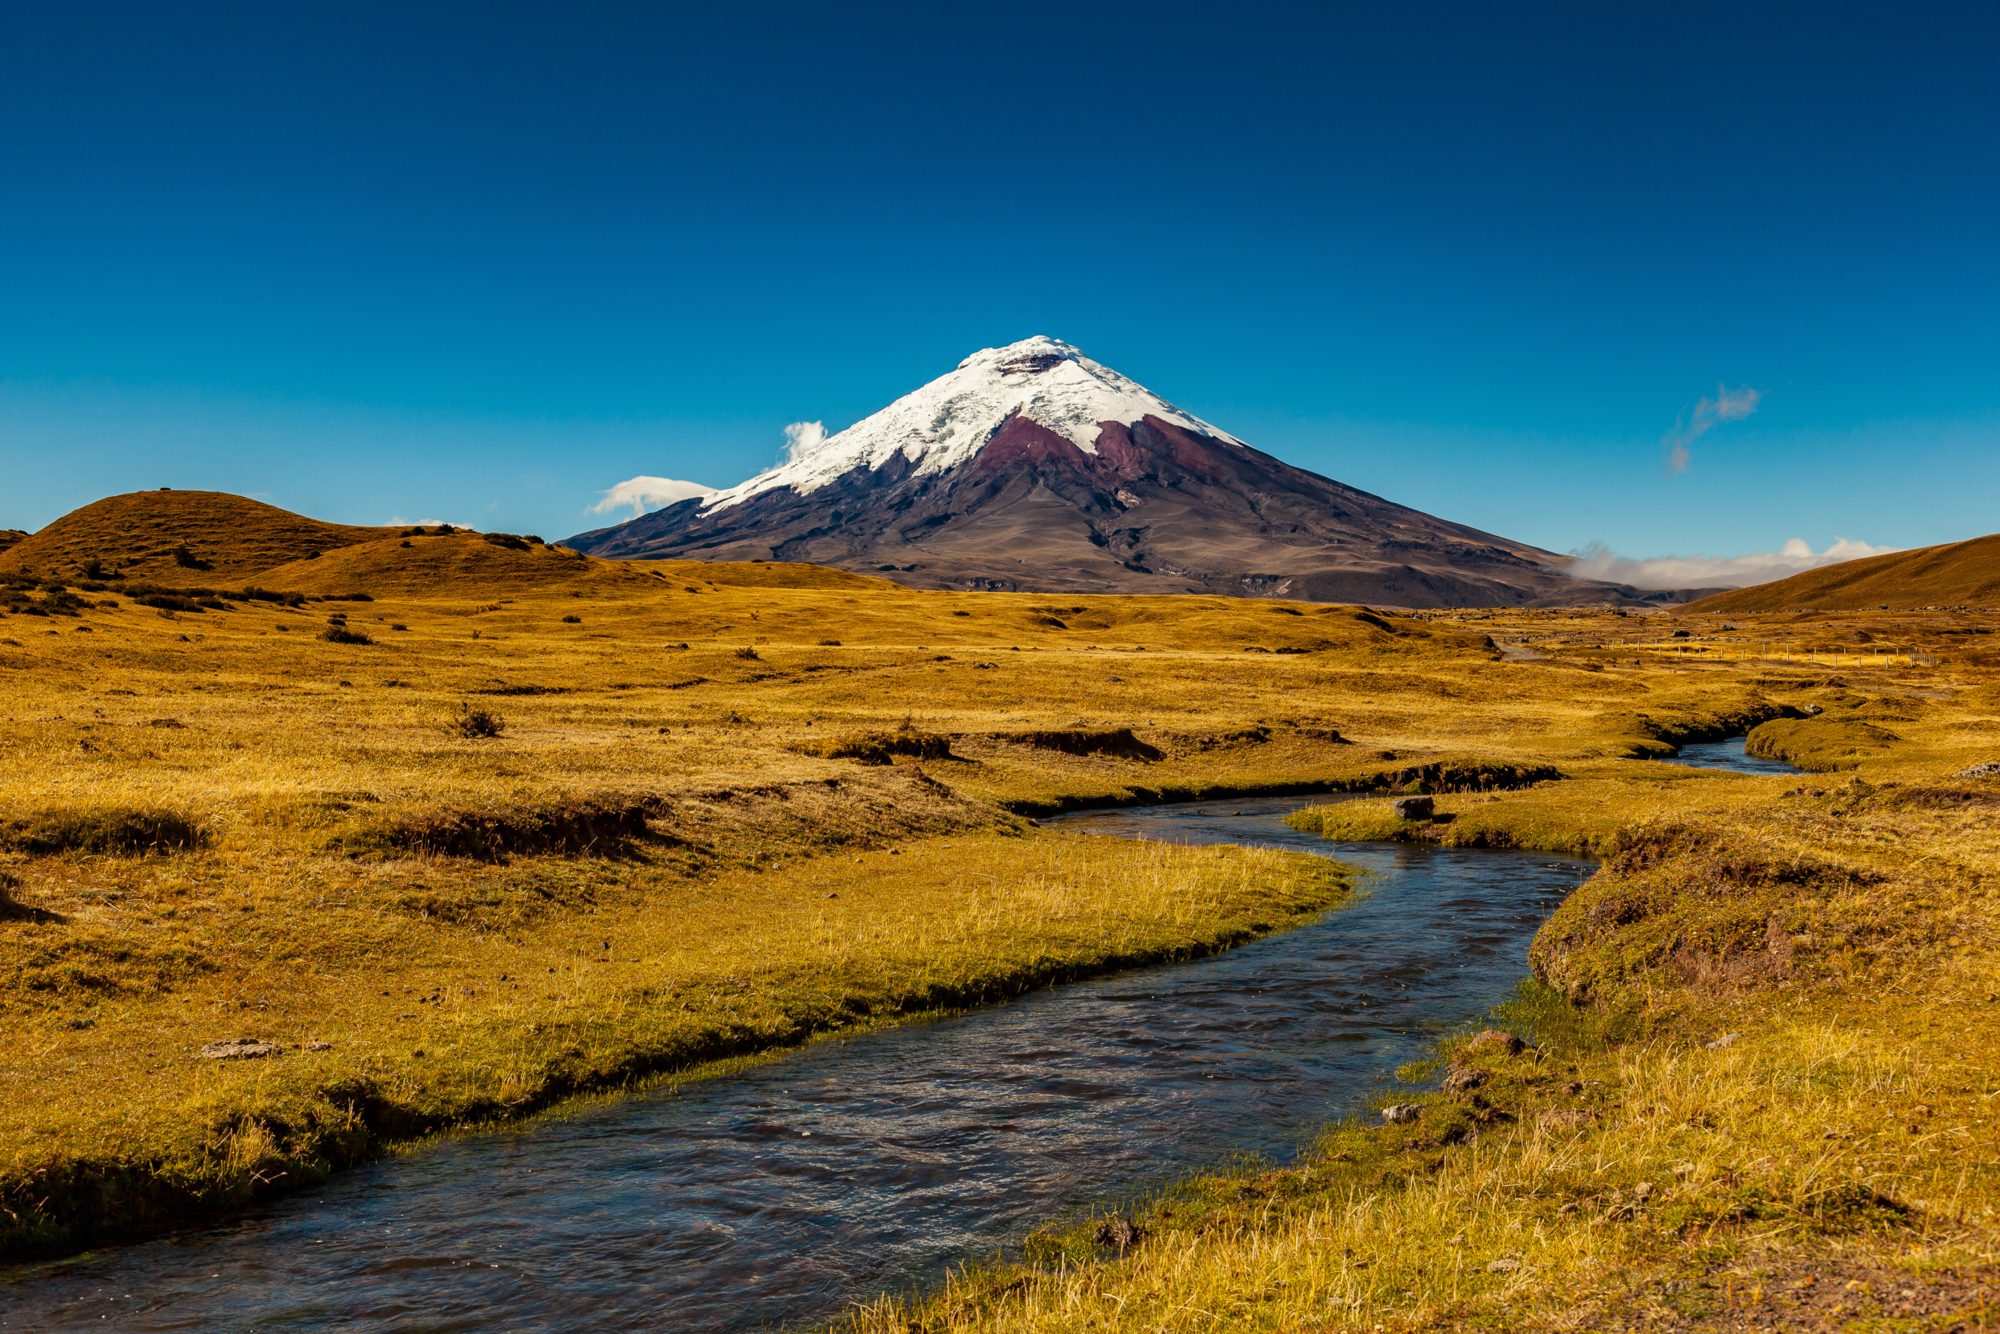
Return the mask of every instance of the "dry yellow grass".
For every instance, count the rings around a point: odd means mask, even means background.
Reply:
[[[0,622],[0,861],[20,907],[0,927],[1,1077],[0,1186],[21,1242],[73,1240],[90,1226],[149,1225],[328,1171],[394,1138],[926,1006],[965,1004],[1075,972],[1214,947],[1298,920],[1343,892],[1318,861],[1087,843],[1033,828],[1020,817],[1082,804],[1199,795],[1431,785],[1448,822],[1390,834],[1608,850],[1639,831],[1685,827],[1879,878],[1834,895],[1816,869],[1808,929],[1847,932],[1837,948],[1795,943],[1785,970],[1708,969],[1626,923],[1553,927],[1637,1043],[1560,1058],[1623,1092],[1599,1110],[1621,1118],[1647,1100],[1709,1098],[1732,1139],[1658,1139],[1657,1153],[1740,1167],[1759,1131],[1747,1112],[1842,1035],[1847,1017],[1900,977],[1934,989],[1989,960],[1990,808],[1922,794],[1986,790],[1950,776],[1995,744],[2000,709],[1960,618],[1902,618],[1894,633],[1945,654],[1941,667],[1852,671],[1633,662],[1614,641],[1648,632],[1619,617],[1540,612],[1393,617],[1360,609],[1214,599],[915,593],[853,575],[782,566],[614,566],[463,537],[397,539],[322,555],[323,593],[368,592],[373,601],[241,602],[197,612],[141,606],[112,589],[75,591],[88,608],[25,605]],[[1350,1131],[1351,1172],[1312,1166],[1302,1193],[1226,1199],[1129,1255],[970,1285],[894,1318],[1000,1329],[1035,1294],[1037,1322],[1116,1328],[1114,1295],[1133,1305],[1132,1328],[1193,1322],[1159,1304],[1308,1282],[1317,1307],[1259,1298],[1271,1326],[1488,1320],[1492,1293],[1551,1323],[1585,1308],[1567,1275],[1684,1275],[1683,1237],[1579,1218],[1517,1186],[1605,1161],[1604,1181],[1637,1185],[1614,1118],[1561,1138],[1526,1118],[1466,1144],[1413,1149]],[[1808,707],[1881,725],[1896,737],[1850,775],[1804,780],[1683,771],[1634,758]],[[1854,1051],[1869,1080],[1900,1079],[1940,1106],[1915,1035]],[[948,737],[950,758],[820,758],[826,737]],[[206,839],[195,851],[120,855],[136,811],[181,819]],[[1531,1225],[1567,1239],[1522,1269],[1469,1269],[1460,1261]],[[1713,1245],[1784,1250],[1822,1241],[1717,1219]],[[286,1043],[285,1055],[248,1062],[197,1061],[199,1043],[238,1036]],[[1407,1255],[1353,1266],[1353,1237],[1399,1229]],[[1740,1051],[1691,1052],[1687,1039],[1725,1021],[1754,1035]],[[1827,639],[1852,627],[1824,617],[1759,630]],[[1613,874],[1565,909],[1574,917],[1624,889]],[[1836,1114],[1790,1099],[1791,1135]],[[458,728],[477,709],[499,716],[497,736]],[[1764,994],[1784,998],[1770,1016],[1730,1009]],[[1513,1081],[1524,1108],[1560,1085]],[[367,645],[322,639],[334,615]],[[1727,885],[1734,865],[1710,857],[1700,874]],[[1545,655],[1505,661],[1487,638]],[[1992,1131],[1964,1123],[1990,1158]]]

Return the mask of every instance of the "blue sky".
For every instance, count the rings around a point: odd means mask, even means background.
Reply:
[[[344,523],[432,518],[559,537],[606,521],[585,510],[611,484],[639,473],[728,485],[772,462],[792,421],[847,425],[985,347],[1047,332],[1279,457],[1432,512],[1564,552],[1598,541],[1627,556],[1764,553],[1791,538],[1907,547],[1994,532],[2000,465],[2000,83],[1989,75],[2000,11],[1970,6],[1111,6],[77,5],[0,9],[0,526],[35,528],[102,494],[163,485],[233,490]],[[1756,411],[1684,434],[1717,388],[1757,391]],[[1678,420],[1688,465],[1667,467]]]

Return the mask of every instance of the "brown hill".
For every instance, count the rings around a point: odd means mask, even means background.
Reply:
[[[2000,534],[1971,540],[1856,560],[1801,573],[1786,579],[1707,597],[1677,609],[1691,613],[1735,614],[1803,608],[1825,610],[1902,609],[1933,606],[2000,607]]]
[[[172,584],[239,582],[291,561],[403,531],[326,523],[240,496],[219,492],[159,490],[111,496],[75,510],[0,552],[0,572],[73,576],[86,570],[93,561],[126,577]]]
[[[0,529],[0,552],[4,552],[29,536],[24,530]]]
[[[258,581],[274,589],[318,595],[364,592],[376,595],[483,595],[533,589],[559,589],[607,586],[653,587],[667,577],[650,563],[604,562],[566,547],[551,546],[504,534],[409,534],[397,529],[395,536],[345,546],[262,571]]]
[[[903,591],[901,586],[879,577],[856,574],[849,571],[816,564],[759,560],[739,561],[658,560],[638,563],[638,568],[655,570],[682,584],[710,583],[723,586],[790,589],[864,591],[883,594]]]

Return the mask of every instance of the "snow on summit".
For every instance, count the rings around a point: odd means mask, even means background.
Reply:
[[[877,469],[901,452],[915,475],[942,473],[971,460],[1010,418],[1018,414],[1068,439],[1084,452],[1093,455],[1104,423],[1133,424],[1148,415],[1230,443],[1242,442],[1172,405],[1130,379],[1094,361],[1060,340],[1038,335],[1003,347],[984,349],[965,359],[957,368],[834,436],[796,442],[790,459],[736,486],[713,493],[701,507],[704,514],[733,506],[756,495],[785,486],[808,495],[856,469]]]

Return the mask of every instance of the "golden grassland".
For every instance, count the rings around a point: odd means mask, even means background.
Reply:
[[[1225,599],[920,593],[812,566],[624,565],[462,535],[380,539],[257,576],[266,587],[373,599],[151,607],[111,588],[22,591],[0,625],[0,867],[11,905],[1,926],[0,1207],[10,1250],[68,1246],[309,1182],[411,1135],[523,1113],[560,1097],[1144,960],[1187,957],[1298,922],[1338,902],[1348,884],[1324,859],[1097,842],[1025,818],[1089,804],[1272,792],[1432,790],[1440,818],[1415,824],[1370,800],[1303,815],[1332,837],[1400,837],[1588,851],[1609,859],[1536,941],[1537,989],[1516,1019],[1541,1047],[1510,1059],[1482,1047],[1478,1087],[1404,1091],[1427,1110],[1414,1126],[1344,1126],[1292,1167],[1199,1184],[1166,1199],[1122,1255],[1079,1234],[1045,1237],[1023,1267],[968,1274],[944,1291],[856,1313],[863,1328],[1571,1328],[1731,1319],[1732,1301],[1877,1308],[1905,1289],[1964,1295],[1991,1274],[1995,1162],[1991,902],[1997,783],[1958,772],[2000,750],[2000,705],[1974,615],[1675,620],[1695,632],[1830,642],[1884,634],[1943,654],[1940,665],[1822,670],[1751,662],[1663,664],[1617,647],[1662,625],[1570,611],[1426,614]],[[1649,763],[1682,741],[1746,731],[1822,773],[1761,778]],[[280,1047],[262,1060],[201,1060],[202,1044],[244,1037]]]

